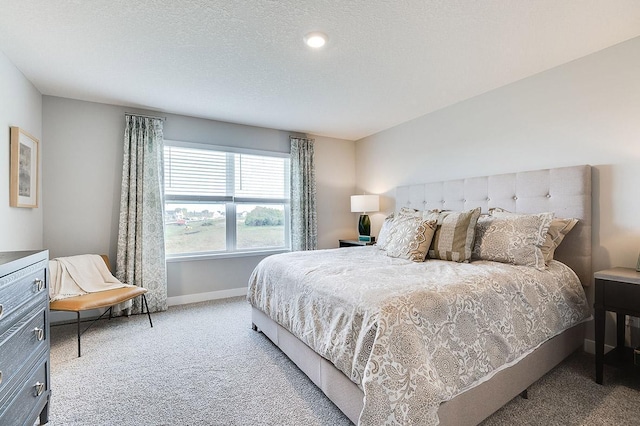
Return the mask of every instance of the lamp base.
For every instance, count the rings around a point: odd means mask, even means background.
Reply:
[[[358,227],[359,235],[362,236],[370,236],[370,224],[371,226],[370,220],[368,215],[364,214],[359,216],[359,220]]]

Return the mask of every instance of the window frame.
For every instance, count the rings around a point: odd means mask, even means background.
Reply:
[[[184,195],[167,194],[163,184],[163,218],[165,207],[169,204],[194,204],[225,203],[225,222],[226,248],[222,250],[212,250],[197,252],[165,254],[165,258],[167,262],[187,260],[214,259],[266,255],[291,251],[291,222],[290,197],[282,198],[266,198],[226,196]],[[237,249],[237,204],[284,205],[284,246],[274,247]],[[164,147],[173,147],[215,151],[227,153],[227,169],[227,175],[231,178],[227,182],[227,192],[235,194],[235,167],[234,154],[243,154],[279,158],[290,160],[290,153],[225,146],[210,144],[179,141],[164,139],[163,158],[164,160]],[[290,194],[290,168],[285,165],[285,194]],[[228,173],[228,168],[232,171]]]

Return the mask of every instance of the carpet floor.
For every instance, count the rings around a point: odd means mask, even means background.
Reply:
[[[263,335],[251,330],[250,307],[242,297],[174,307],[163,313],[152,314],[155,327],[151,328],[145,315],[101,321],[82,336],[83,355],[78,359],[74,325],[59,325],[51,327],[51,379],[52,395],[49,425],[290,425],[351,425],[349,421],[286,356]],[[605,367],[605,386],[594,383],[594,361],[591,355],[579,351],[529,388],[529,400],[517,397],[485,421],[482,425],[637,425],[640,414],[640,376],[629,376],[611,367]]]

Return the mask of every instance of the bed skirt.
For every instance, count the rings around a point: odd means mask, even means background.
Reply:
[[[441,425],[476,425],[521,393],[572,353],[583,346],[584,336],[584,323],[581,323],[552,338],[514,365],[498,372],[490,379],[462,393],[441,405],[438,412]],[[363,407],[363,393],[361,389],[328,361],[316,353],[287,330],[272,320],[257,308],[252,307],[252,323],[287,355],[311,380],[355,425]]]

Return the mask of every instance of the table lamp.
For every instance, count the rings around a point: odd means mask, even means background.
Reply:
[[[359,240],[362,241],[371,241],[370,232],[370,221],[369,216],[365,213],[370,212],[375,212],[379,210],[379,196],[370,194],[368,195],[355,195],[351,196],[351,212],[361,212],[358,224]]]

